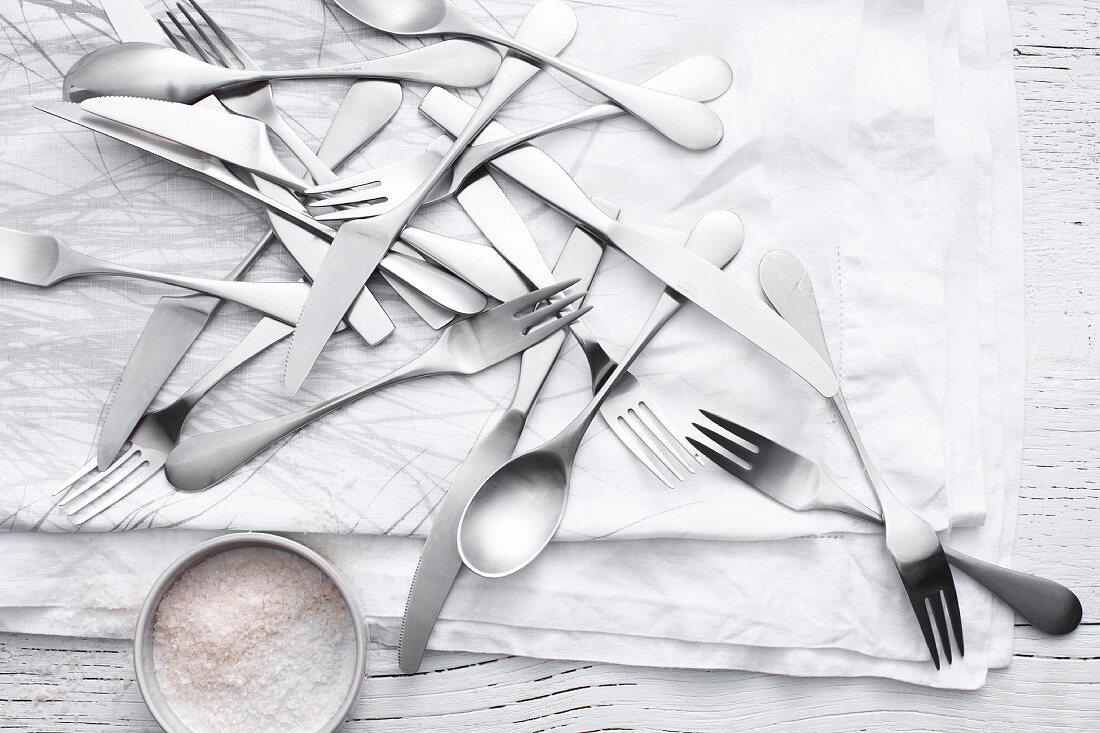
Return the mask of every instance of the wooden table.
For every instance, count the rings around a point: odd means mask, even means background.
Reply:
[[[347,731],[491,730],[813,731],[892,730],[1100,730],[1100,591],[1095,574],[1100,565],[1100,538],[1094,537],[1100,517],[1100,287],[1100,71],[1100,2],[1092,0],[1015,1],[1013,11],[1026,189],[1025,210],[1028,383],[1025,452],[1015,556],[1016,567],[1056,578],[1076,589],[1085,606],[1085,623],[1070,637],[1050,638],[1018,625],[1015,656],[1010,669],[993,672],[985,689],[962,693],[935,691],[879,680],[800,679],[736,672],[689,672],[461,654],[429,654],[421,674],[399,675],[395,649],[372,648],[371,677]],[[134,682],[128,642],[0,635],[0,730],[129,732],[155,729]]]

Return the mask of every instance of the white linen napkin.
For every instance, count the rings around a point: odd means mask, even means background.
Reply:
[[[1011,647],[1011,617],[1000,611],[998,624],[985,625],[972,583],[959,577],[967,625],[967,660],[938,675],[931,671],[904,608],[883,603],[899,595],[873,537],[848,537],[841,543],[822,538],[770,544],[652,541],[557,544],[528,571],[502,583],[487,583],[467,574],[445,609],[432,646],[646,664],[746,668],[794,674],[875,674],[942,686],[974,687],[984,679],[985,649],[990,664],[1005,664]],[[198,533],[144,532],[93,538],[10,535],[1,539],[12,568],[34,568],[36,572],[6,574],[3,597],[22,599],[25,608],[0,612],[0,623],[5,629],[125,635],[133,609],[153,575],[186,546],[206,536]],[[984,484],[991,512],[986,528],[954,532],[950,541],[959,548],[1006,562],[1011,544],[1022,419],[1022,355],[1019,350],[1020,254],[1018,197],[1019,159],[1010,61],[1006,10],[998,0],[987,0],[996,85],[987,93],[999,122],[973,132],[985,135],[1000,167],[993,179],[1004,193],[994,196],[1008,224],[988,237],[990,250],[979,265],[998,286],[994,316],[1000,315],[996,338],[983,354],[1001,360],[996,375],[1003,379],[1004,443],[988,445],[986,453],[1010,468]],[[335,559],[360,582],[377,638],[392,642],[419,543],[395,538],[310,538],[305,539]],[[813,595],[796,597],[799,624],[791,626],[791,596],[752,579],[754,571],[792,579],[781,588],[813,587]],[[887,619],[887,628],[874,638],[865,637],[876,619]],[[794,578],[802,568],[828,572],[828,578]],[[891,14],[889,26],[914,19],[901,10]],[[874,616],[860,619],[866,589]],[[984,55],[967,59],[971,69],[985,70]],[[985,98],[985,88],[963,87],[975,97]],[[56,567],[57,572],[42,578],[41,566]],[[746,605],[731,607],[730,598],[746,599]],[[90,591],[111,587],[111,597]],[[83,579],[76,587],[62,580]],[[464,588],[477,582],[476,593]]]
[[[708,52],[726,56],[738,74],[735,89],[714,105],[728,124],[725,142],[700,155],[677,149],[631,120],[552,136],[543,144],[591,192],[623,205],[623,218],[682,240],[697,217],[716,207],[736,209],[747,219],[748,239],[733,276],[754,291],[758,255],[778,244],[795,250],[814,275],[836,357],[862,428],[896,492],[938,528],[978,519],[980,499],[948,499],[956,488],[943,463],[943,386],[947,380],[941,255],[934,232],[879,247],[887,232],[867,230],[883,205],[835,179],[857,139],[847,140],[854,39],[865,19],[861,1],[833,0],[789,4],[667,3],[577,7],[581,31],[567,55],[576,62],[638,80],[689,54]],[[424,535],[434,506],[491,412],[507,400],[515,380],[515,359],[474,377],[425,380],[387,390],[302,431],[218,487],[200,494],[178,494],[158,476],[88,528],[188,527]],[[51,229],[84,251],[133,264],[202,274],[225,272],[264,227],[255,209],[122,146],[24,110],[32,99],[52,97],[58,72],[29,50],[27,63],[39,76],[11,79],[20,112],[6,111],[9,146],[4,162],[21,186],[4,204],[4,220],[13,227]],[[0,288],[10,386],[0,431],[21,437],[0,460],[0,511],[7,529],[73,530],[48,493],[88,456],[99,409],[162,288],[97,279],[64,284],[46,293],[8,284]],[[778,363],[690,306],[655,341],[635,369],[684,430],[700,406],[728,413],[822,461],[851,492],[868,499],[858,462],[829,405]],[[598,421],[580,452],[562,539],[660,537],[763,539],[864,529],[834,515],[795,517],[709,469],[671,493],[659,485]],[[351,336],[335,339],[299,399],[279,398],[281,346],[240,371],[199,406],[185,432],[189,435],[263,419],[352,387],[409,359],[437,337],[390,296],[382,295],[399,328],[387,344],[367,350]],[[306,65],[302,44],[316,48],[324,10],[315,3],[259,18],[255,6],[226,3],[217,15],[266,66]],[[590,323],[616,353],[625,348],[656,298],[660,285],[639,268],[611,251],[593,290]],[[574,348],[556,369],[520,447],[528,447],[556,432],[588,397],[587,372]],[[229,349],[253,318],[232,306],[208,329],[164,394],[173,396]],[[558,76],[545,76],[506,109],[504,120],[520,129],[584,106]],[[392,162],[421,150],[438,132],[412,111],[416,87],[405,110],[368,153],[366,166]],[[71,31],[46,9],[30,8],[30,22],[42,47],[58,48],[54,63],[65,69],[83,49],[107,42],[86,25]],[[339,84],[312,86],[281,85],[277,97],[290,115],[318,133],[339,95]],[[349,23],[325,39],[323,61],[395,49],[396,43]],[[556,255],[570,228],[565,219],[517,192],[514,199],[550,257]],[[472,226],[450,205],[440,205],[421,217],[428,229],[474,238]],[[527,4],[497,0],[481,11],[514,29]],[[879,226],[922,225],[925,213],[905,208]],[[931,124],[927,93],[914,103],[913,131]],[[924,63],[923,48],[907,40],[905,77]],[[905,162],[935,169],[931,139]],[[923,177],[921,203],[935,209],[931,173]],[[268,260],[256,277],[293,272]],[[905,283],[896,274],[911,269],[922,277]],[[981,494],[973,483],[960,483],[957,491]]]

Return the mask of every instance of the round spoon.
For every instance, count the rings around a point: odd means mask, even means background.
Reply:
[[[463,40],[449,40],[396,55],[339,66],[274,72],[232,69],[211,65],[174,49],[150,43],[129,42],[97,49],[78,60],[64,77],[63,98],[77,103],[98,96],[136,96],[191,104],[217,90],[273,80],[317,78],[367,78],[413,81],[433,85],[460,87],[478,87],[493,79],[501,59],[491,47]]]
[[[575,457],[583,436],[604,401],[637,357],[683,302],[678,294],[666,289],[647,322],[618,366],[591,401],[569,425],[540,447],[511,459],[486,480],[469,500],[458,527],[458,548],[463,561],[471,570],[485,577],[502,577],[518,571],[537,557],[553,537],[564,516],[570,477]],[[703,217],[694,228],[686,246],[715,266],[724,267],[740,249],[744,238],[743,224],[737,216],[727,211],[715,211]]]
[[[552,67],[570,76],[602,94],[679,145],[696,150],[706,149],[718,144],[723,136],[722,122],[715,112],[701,103],[664,92],[645,88],[592,72],[543,52],[504,33],[481,24],[463,13],[449,0],[333,0],[336,4],[357,19],[375,28],[396,35],[455,35],[489,41],[512,49],[545,67]]]

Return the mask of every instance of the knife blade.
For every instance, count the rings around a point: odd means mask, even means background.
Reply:
[[[466,504],[483,482],[513,455],[527,417],[566,339],[563,332],[551,336],[522,355],[519,380],[510,407],[481,436],[458,470],[454,480],[436,510],[432,526],[421,552],[407,599],[399,640],[399,666],[404,673],[418,671],[430,635],[462,565],[457,546],[457,529]],[[578,228],[573,232],[554,270],[555,278],[582,278],[575,287],[582,291],[587,291],[603,253],[602,246]]]
[[[266,125],[253,119],[228,113],[222,108],[213,108],[145,98],[118,96],[105,96],[85,100],[80,106],[94,114],[203,151],[223,161],[246,169],[296,191],[302,191],[308,184],[285,167],[277,156],[270,142]]]
[[[753,296],[726,274],[697,255],[667,240],[645,233],[614,220],[599,210],[559,164],[536,147],[524,146],[490,161],[490,167],[504,173],[634,260],[675,290],[779,360],[827,398],[837,393],[839,384],[831,368],[801,336],[761,300]],[[463,127],[474,108],[445,90],[433,90],[432,99],[425,98],[420,110],[452,135]],[[486,140],[498,139],[513,133],[499,123],[492,121],[483,134]]]

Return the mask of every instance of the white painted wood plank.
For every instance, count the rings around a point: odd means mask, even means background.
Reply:
[[[1027,427],[1015,560],[1017,567],[1061,579],[1081,594],[1088,624],[1069,637],[1054,639],[1018,626],[1016,654],[1011,668],[993,673],[984,690],[961,693],[927,690],[879,680],[807,680],[746,673],[661,670],[460,654],[429,654],[424,673],[400,676],[393,649],[371,649],[371,676],[348,731],[492,730],[841,731],[1098,730],[1100,726],[1100,586],[1095,576],[1100,563],[1100,356],[1096,315],[1100,307],[1100,134],[1096,125],[1100,86],[1100,0],[1019,1],[1012,4],[1024,158],[1028,360]],[[115,733],[153,728],[133,681],[129,646],[122,642],[0,635],[0,730]]]

